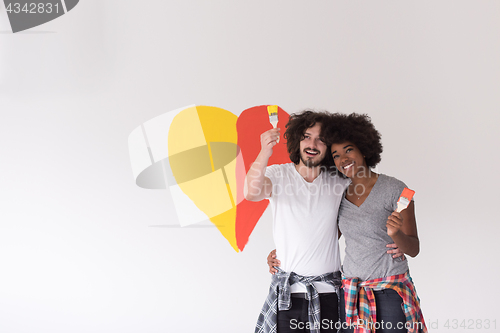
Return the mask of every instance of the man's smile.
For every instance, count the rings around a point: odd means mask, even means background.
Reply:
[[[311,156],[315,156],[321,153],[317,150],[313,149],[305,149],[304,151],[307,155]]]

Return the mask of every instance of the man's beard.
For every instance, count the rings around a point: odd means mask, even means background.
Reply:
[[[314,161],[311,159],[306,159],[303,154],[300,154],[300,158],[304,165],[309,168],[313,168],[318,166],[322,164],[323,159],[322,159],[318,161]]]

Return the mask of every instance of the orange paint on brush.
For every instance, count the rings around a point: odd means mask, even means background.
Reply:
[[[415,193],[416,192],[408,188],[404,188],[404,189],[397,203],[397,207],[396,211],[399,212],[407,208]]]

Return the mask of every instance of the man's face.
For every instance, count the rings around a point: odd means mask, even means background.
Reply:
[[[300,143],[300,155],[301,163],[305,166],[312,168],[320,165],[326,155],[327,146],[320,137],[321,135],[321,123],[316,123],[313,127],[307,128],[303,135],[303,138]]]

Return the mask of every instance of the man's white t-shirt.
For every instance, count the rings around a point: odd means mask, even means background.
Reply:
[[[292,272],[304,276],[315,276],[340,270],[340,258],[338,242],[337,216],[342,195],[350,180],[323,171],[313,182],[309,183],[299,174],[293,163],[267,166],[265,174],[272,182],[272,192],[270,203],[273,213],[273,231],[277,257],[281,262],[281,268],[287,272]],[[324,282],[316,282],[315,286],[320,293],[336,291],[334,287]],[[306,292],[305,284],[297,283],[291,286],[291,293]]]

